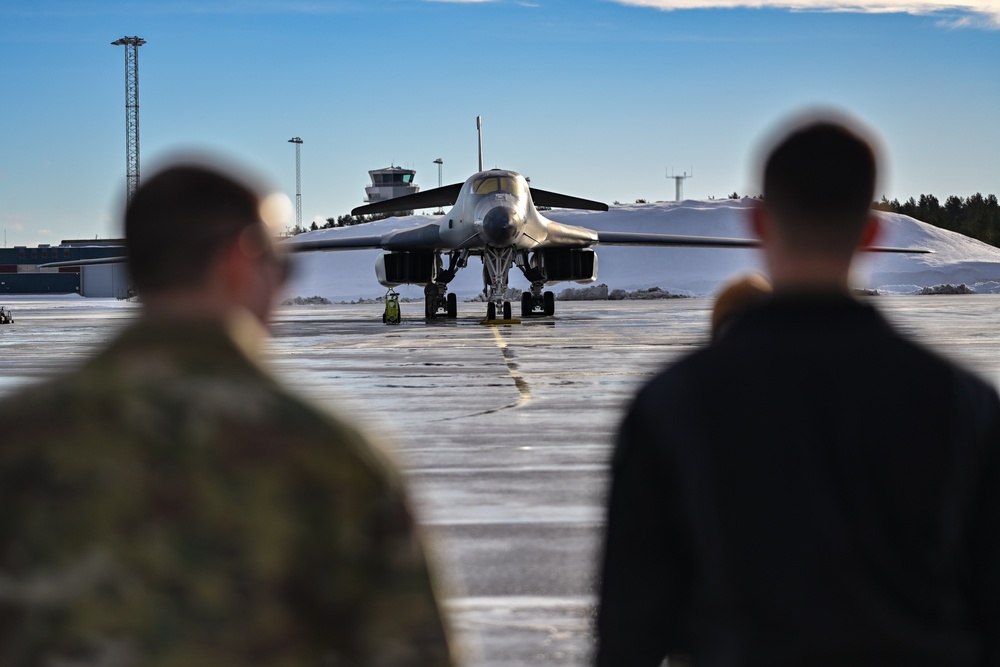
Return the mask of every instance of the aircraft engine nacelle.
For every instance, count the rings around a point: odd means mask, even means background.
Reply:
[[[429,251],[409,251],[405,252],[385,252],[377,258],[375,266],[377,279],[384,287],[393,287],[405,284],[411,284],[423,286],[434,281],[436,272],[438,259],[436,253]]]
[[[569,282],[586,283],[596,281],[598,264],[596,251],[589,249],[552,248],[537,251],[531,256],[530,263],[531,267],[542,272],[547,283]]]

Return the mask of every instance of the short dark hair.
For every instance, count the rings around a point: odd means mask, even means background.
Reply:
[[[775,213],[776,221],[784,237],[796,247],[813,250],[853,251],[864,228],[872,207],[876,178],[876,162],[875,151],[869,142],[839,121],[815,121],[792,132],[772,150],[766,162],[764,172],[764,200],[767,207]]]
[[[180,164],[164,169],[143,183],[126,209],[125,232],[129,267],[135,287],[140,294],[195,286],[204,281],[213,262],[220,252],[233,243],[244,228],[260,221],[260,198],[251,188],[213,168],[192,164]]]

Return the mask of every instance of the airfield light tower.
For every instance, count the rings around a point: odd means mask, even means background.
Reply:
[[[299,137],[294,137],[288,142],[295,144],[296,158],[296,230],[302,230],[301,190],[300,167],[300,150],[303,140]]]
[[[112,45],[125,46],[125,86],[126,108],[126,160],[127,202],[130,203],[139,185],[139,111],[138,88],[138,47],[145,44],[145,40],[136,36],[122,38],[113,42]]]
[[[693,167],[690,175],[686,172],[681,175],[672,175],[668,173],[666,177],[675,180],[675,201],[679,203],[682,199],[683,183],[685,179],[693,177]]]
[[[438,158],[432,162],[438,165],[438,179],[439,183],[438,186],[440,189],[443,185],[443,158]],[[438,211],[435,212],[435,214],[444,214],[443,208],[439,207]]]

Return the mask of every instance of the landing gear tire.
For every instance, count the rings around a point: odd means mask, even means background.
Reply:
[[[554,293],[550,291],[546,291],[543,295],[543,307],[544,315],[549,316],[554,315],[555,307],[555,300]]]
[[[533,305],[531,295],[528,291],[521,294],[521,313],[522,317],[531,317],[533,309]]]
[[[512,320],[512,309],[510,301],[503,301],[503,320]]]
[[[457,316],[457,296],[453,293],[449,293],[447,296],[447,317],[454,320]]]
[[[486,320],[496,320],[496,308],[495,303],[489,302],[487,305],[487,311]]]

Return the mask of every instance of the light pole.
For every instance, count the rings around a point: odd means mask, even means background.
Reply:
[[[432,162],[438,165],[438,187],[441,188],[443,184],[442,175],[443,163],[443,159],[438,158]],[[434,214],[442,214],[444,213],[443,209],[440,207]]]
[[[302,231],[301,187],[300,168],[300,150],[303,140],[299,137],[294,137],[287,142],[295,144],[296,158],[296,232]]]
[[[110,44],[118,46],[125,46],[126,135],[126,159],[127,203],[130,203],[139,185],[139,109],[138,86],[138,48],[147,42],[142,38],[135,36],[120,38]]]

